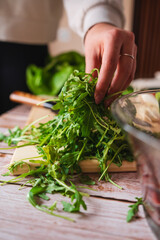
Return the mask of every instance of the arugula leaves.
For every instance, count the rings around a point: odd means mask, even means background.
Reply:
[[[37,204],[36,199],[35,201],[35,196],[40,196],[40,194],[43,194],[43,198],[44,200],[44,196],[45,188],[44,187],[40,187],[36,186],[31,189],[27,195],[27,198],[31,205],[39,210],[47,213],[54,216],[65,219],[70,221],[74,221],[74,220],[68,217],[60,215],[61,214],[56,214],[53,212],[56,208],[56,202],[53,202],[55,203],[51,205],[53,206],[48,207],[45,205],[41,205]],[[45,194],[45,200],[48,200],[47,196]]]
[[[84,72],[74,71],[65,83],[60,93],[56,104],[53,108],[59,111],[58,115],[51,120],[44,124],[40,123],[38,127],[31,124],[22,130],[17,129],[17,133],[13,134],[12,131],[8,141],[9,145],[17,139],[21,140],[25,139],[26,144],[36,144],[37,150],[43,159],[43,161],[35,158],[35,162],[40,164],[40,167],[35,170],[29,170],[27,174],[23,174],[7,182],[16,182],[28,176],[32,176],[34,178],[29,181],[33,186],[33,187],[28,194],[28,199],[31,204],[38,209],[53,215],[54,206],[50,208],[46,206],[37,204],[35,196],[48,200],[49,198],[46,194],[60,193],[64,196],[70,197],[71,201],[70,203],[63,201],[62,200],[63,210],[69,212],[78,212],[82,206],[86,210],[87,208],[83,199],[83,196],[89,196],[86,194],[78,191],[72,180],[74,173],[81,174],[79,163],[82,160],[90,158],[96,158],[99,162],[101,173],[99,180],[104,179],[116,185],[110,178],[108,171],[111,162],[121,167],[123,159],[127,159],[128,161],[132,161],[133,157],[123,132],[112,118],[110,109],[105,109],[104,104],[95,105],[94,94],[97,78],[94,78],[92,74],[98,69],[94,69],[90,74]],[[83,179],[91,185],[95,183],[90,179]],[[17,165],[13,165],[9,169],[11,173]],[[34,158],[30,161],[34,162]],[[22,166],[22,162],[20,162],[20,166]]]
[[[12,129],[7,130],[9,131],[9,134],[7,135],[3,135],[5,134],[0,133],[0,141],[3,141],[7,143],[9,147],[11,144],[17,144],[19,142],[19,138],[22,134],[22,130],[17,126],[16,126]]]
[[[137,200],[135,204],[134,202],[134,204],[129,206],[130,210],[128,211],[127,218],[126,217],[127,222],[128,222],[132,221],[136,214],[137,214],[139,206],[142,205],[143,205],[143,201],[142,198],[140,198],[136,197],[135,199]]]

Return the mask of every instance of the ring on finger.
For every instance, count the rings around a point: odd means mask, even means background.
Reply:
[[[130,54],[124,53],[119,55],[121,56],[125,56],[129,57],[134,60],[134,56]]]

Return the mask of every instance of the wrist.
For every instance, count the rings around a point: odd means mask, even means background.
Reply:
[[[97,23],[91,27],[89,28],[84,37],[84,44],[85,42],[87,37],[91,35],[93,36],[94,34],[98,35],[97,34],[102,32],[104,30],[106,31],[104,32],[114,29],[118,28],[112,24],[104,22],[100,22],[102,23]]]

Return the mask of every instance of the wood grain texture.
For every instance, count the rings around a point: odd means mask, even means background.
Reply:
[[[111,183],[104,181],[98,181],[99,175],[100,174],[89,174],[90,178],[91,178],[97,183],[94,185],[89,187],[97,191],[93,191],[88,189],[84,189],[84,193],[85,192],[93,196],[97,196],[107,198],[119,200],[134,201],[135,201],[135,197],[141,197],[141,188],[140,184],[139,177],[135,172],[130,173],[126,172],[127,173],[113,173],[110,175],[112,180],[117,184],[123,188],[121,189],[120,189],[115,186]]]
[[[11,160],[12,156],[11,154],[7,154],[3,153],[0,152],[0,180],[4,180],[4,177],[1,175],[7,172],[7,168]]]
[[[0,127],[3,128],[14,128],[15,126],[24,127],[25,123],[26,123],[26,119],[30,111],[30,107],[25,105],[20,105],[11,110],[5,113],[0,116]]]
[[[102,181],[103,180],[99,181],[98,182],[99,174],[86,174],[89,175],[91,179],[93,179],[96,183],[95,185],[89,186],[92,189],[84,189],[83,191],[93,196],[108,198],[113,199],[131,201],[135,201],[135,196],[140,198],[141,194],[141,189],[138,174],[134,172],[130,173],[126,172],[127,173],[112,173],[111,178],[114,182],[123,188],[122,190],[117,188],[112,184],[108,182]],[[14,178],[14,176],[7,176],[5,177],[1,175],[7,172],[7,167],[9,164],[13,155],[9,154],[0,153],[0,182],[9,180]],[[18,182],[18,184],[24,184],[25,180]],[[78,184],[80,183],[76,181],[74,182],[78,185],[82,185],[82,184]],[[87,187],[88,186],[84,185],[83,186]]]
[[[20,190],[20,182],[16,185],[11,184],[0,186],[0,240],[26,240],[30,239],[35,240],[53,239],[60,240],[69,240],[76,239],[80,240],[84,239],[91,240],[95,239],[101,240],[105,239],[114,240],[128,240],[132,239],[147,240],[155,240],[155,239],[148,225],[144,216],[143,210],[141,207],[137,220],[130,223],[126,223],[126,215],[128,210],[128,206],[134,202],[136,196],[141,196],[140,184],[138,176],[136,172],[124,173],[112,173],[112,180],[124,188],[123,190],[117,189],[114,185],[104,181],[98,182],[99,174],[88,174],[97,184],[93,186],[88,186],[94,189],[93,190],[85,189],[80,190],[82,191],[90,193],[91,197],[85,199],[87,204],[87,211],[82,211],[78,214],[62,213],[73,218],[76,220],[72,223],[65,220],[54,217],[38,211],[30,205],[26,199],[26,196],[29,190],[29,186]],[[0,170],[2,173],[2,167],[10,162],[13,152],[5,153],[0,150]],[[21,124],[25,124],[26,120],[21,123],[21,116],[25,108],[23,105],[22,107],[13,109],[11,113],[17,114],[17,125]],[[64,198],[58,194],[51,196],[51,201],[45,204],[51,205],[56,199],[58,202],[59,215],[61,212],[61,200]],[[11,122],[7,120],[6,125],[12,126]],[[1,176],[0,181],[9,179]],[[10,119],[7,115],[6,113],[6,119]],[[1,129],[5,130],[4,125]],[[27,116],[27,109],[25,113]],[[18,115],[20,116],[18,121]]]
[[[29,158],[38,157],[38,153],[36,151],[36,147],[34,146],[26,146],[28,147],[20,148],[16,149],[12,159],[11,161],[11,165],[14,162],[20,161],[25,158]],[[44,116],[46,116],[47,117],[40,121],[41,122],[46,122],[52,119],[55,115],[54,113],[47,109],[37,108],[39,107],[33,107],[29,115],[27,122],[27,124],[29,124],[40,118]],[[91,159],[93,160],[85,160],[80,162],[80,167],[81,165],[82,172],[89,173],[99,172],[100,170],[98,161],[95,159]],[[124,161],[121,167],[117,167],[115,164],[111,164],[111,166],[109,168],[109,172],[123,172],[136,171],[136,162],[130,162]],[[32,163],[30,163],[29,160],[24,162],[28,163],[23,165],[25,166],[21,167],[19,167],[14,171],[14,175],[18,175],[28,171],[28,166],[26,165],[28,164],[33,168],[39,165]],[[38,125],[38,121],[36,124]]]
[[[29,189],[18,190],[18,186],[12,185],[8,185],[1,188],[0,209],[0,231],[1,235],[0,239],[4,240],[8,239],[13,240],[19,240],[30,239],[34,240],[49,239],[58,239],[62,240],[73,239],[88,239],[86,240],[95,239],[102,239],[119,240],[123,239],[150,240],[154,239],[150,229],[149,229],[141,207],[138,219],[131,223],[126,223],[126,214],[128,210],[128,207],[131,203],[120,201],[115,201],[107,199],[97,198],[93,197],[87,198],[85,200],[87,204],[87,211],[82,210],[79,214],[62,213],[66,216],[73,218],[76,222],[69,222],[65,220],[54,217],[38,211],[31,206],[26,200],[26,195]],[[52,202],[58,199],[58,213],[62,215],[60,202],[63,198],[58,194],[51,196]]]

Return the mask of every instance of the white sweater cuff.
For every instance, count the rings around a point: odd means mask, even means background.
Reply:
[[[124,25],[124,18],[121,12],[120,12],[112,7],[108,5],[106,7],[105,3],[102,8],[102,5],[98,6],[96,6],[88,10],[84,17],[82,29],[83,29],[82,33],[82,37],[84,37],[88,30],[93,26],[98,23],[102,23],[103,22],[111,24],[117,27],[122,28]]]

